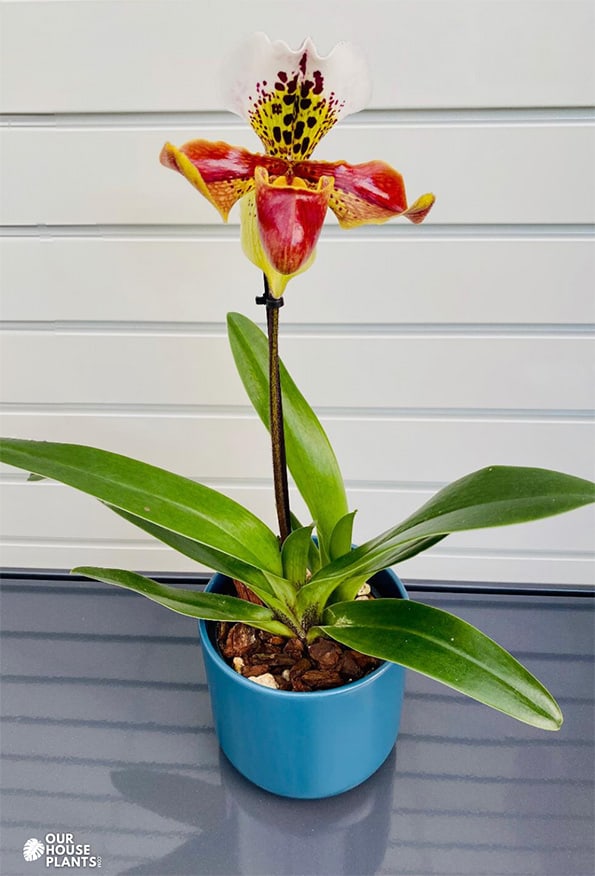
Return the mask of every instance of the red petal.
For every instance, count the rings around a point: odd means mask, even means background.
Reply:
[[[332,177],[320,177],[316,191],[306,188],[304,182],[300,185],[287,183],[284,177],[276,180],[274,185],[268,182],[268,174],[265,168],[259,167],[255,171],[256,193],[256,206],[260,235],[264,250],[273,267],[282,274],[292,274],[298,271],[311,255],[316,245],[323,224],[333,187]]]
[[[342,227],[352,227],[363,224],[372,223],[376,224],[384,222],[396,215],[403,214],[413,221],[421,222],[431,207],[431,202],[425,211],[414,211],[409,217],[403,176],[383,161],[373,161],[356,165],[351,165],[344,161],[333,163],[307,161],[297,164],[294,169],[296,175],[313,183],[322,176],[332,176],[335,181],[335,188],[331,196],[329,205],[338,218]]]
[[[218,209],[225,221],[234,203],[254,187],[253,176],[257,164],[275,164],[273,160],[252,153],[241,147],[236,147],[221,141],[194,140],[187,143],[178,149],[169,143],[164,146],[160,158],[162,165],[179,172]],[[277,162],[278,166],[272,166],[271,171],[280,174],[285,173],[286,162]]]

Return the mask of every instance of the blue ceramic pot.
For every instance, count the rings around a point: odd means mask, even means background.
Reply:
[[[386,662],[363,679],[338,688],[304,693],[269,689],[248,680],[230,668],[220,655],[215,640],[215,623],[200,620],[199,627],[216,731],[223,752],[240,773],[258,786],[278,795],[295,798],[320,798],[334,796],[361,784],[379,768],[392,750],[398,733],[406,673],[402,666]],[[402,583],[392,571],[386,570],[373,577],[370,582],[379,594],[386,597],[408,598]],[[221,593],[230,592],[231,581],[218,573],[208,584],[207,591]]]

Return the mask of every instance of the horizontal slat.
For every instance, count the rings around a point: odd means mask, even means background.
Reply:
[[[400,126],[368,124],[335,129],[321,144],[316,154],[321,159],[345,158],[357,163],[379,157],[397,166],[404,175],[411,199],[432,190],[439,198],[428,222],[449,223],[590,223],[595,217],[595,177],[587,172],[595,152],[595,127],[585,122],[565,125],[454,125]],[[221,223],[215,209],[186,182],[160,166],[157,157],[166,138],[178,144],[197,136],[255,146],[255,139],[244,125],[231,128],[190,127],[186,128],[111,129],[19,127],[5,129],[2,134],[2,223],[10,225],[60,224]],[[234,211],[231,221],[238,222],[238,209]]]
[[[588,337],[451,336],[350,334],[309,336],[306,332],[281,338],[282,356],[311,404],[321,406],[406,407],[536,409],[590,409],[592,397],[593,344]],[[243,405],[246,399],[224,335],[178,333],[113,335],[107,333],[67,334],[58,332],[6,332],[0,350],[2,393],[5,402]]]
[[[571,323],[595,322],[595,251],[592,238],[434,238],[394,239],[353,233],[349,236],[323,235],[314,268],[292,281],[288,288],[282,322],[401,323]],[[221,321],[228,310],[257,313],[252,300],[260,289],[260,273],[245,259],[235,232],[232,240],[197,234],[189,239],[149,238],[4,238],[0,243],[1,282],[0,287],[0,312],[4,320],[50,320]]]
[[[79,563],[117,565],[139,569],[182,571],[204,569],[164,548],[86,496],[56,484],[7,483],[3,487],[3,539],[0,549],[3,566],[66,568]],[[427,557],[415,558],[398,568],[409,577],[450,580],[519,581],[519,569],[523,570],[525,581],[568,584],[591,584],[593,576],[592,533],[595,522],[595,513],[591,507],[529,525],[483,530],[454,536],[437,546]],[[350,506],[358,509],[356,539],[362,542],[402,519],[430,497],[432,490],[383,490],[355,489],[349,491]],[[224,490],[274,526],[271,489],[235,486]],[[293,502],[296,512],[306,518],[298,499]]]
[[[483,554],[463,550],[446,554],[437,548],[397,566],[397,571],[406,580],[466,582],[471,585],[483,582],[506,583],[521,586],[525,584],[568,586],[581,586],[592,588],[595,582],[593,557],[581,558],[565,555],[562,551],[559,556],[544,555],[540,551],[524,556],[512,553],[508,555],[487,551]],[[164,570],[168,568],[164,557]]]
[[[389,418],[355,415],[351,418],[323,415],[322,420],[341,465],[345,479],[353,486],[374,482],[377,489],[384,483],[388,489],[420,482],[439,485],[488,465],[526,465],[570,471],[577,476],[595,479],[595,423],[560,419],[547,421],[539,417],[517,421],[509,417],[501,420],[461,417],[451,419],[402,417]],[[202,480],[271,479],[271,467],[268,435],[259,420],[249,415],[199,415],[175,416],[74,414],[47,413],[6,413],[2,415],[2,432],[13,437],[85,444],[124,454]],[[17,470],[6,465],[0,467],[0,473],[16,475]]]
[[[24,476],[20,482],[3,484],[3,514],[9,510],[3,523],[4,538],[34,538],[38,534],[45,538],[74,540],[81,539],[96,540],[97,533],[101,533],[99,540],[153,544],[153,539],[104,507],[98,502],[72,489],[53,482],[27,483]],[[452,548],[528,551],[538,550],[547,536],[550,552],[589,552],[592,546],[592,530],[586,525],[595,523],[595,509],[591,506],[567,514],[522,526],[500,527],[451,536],[444,544]],[[348,490],[350,507],[358,510],[355,538],[360,543],[395,525],[426,502],[435,491],[421,487],[414,489],[387,489],[353,488]],[[238,483],[222,486],[222,491],[253,511],[271,526],[276,527],[272,487]],[[299,497],[295,496],[292,502],[297,514],[305,520],[307,513]],[[221,486],[214,480],[206,483],[216,488]]]
[[[414,558],[395,568],[404,580],[447,581],[474,583],[490,582],[515,585],[533,584],[594,587],[593,558],[579,559],[562,554],[558,557],[531,555],[525,558],[517,554],[505,555],[492,554],[478,555],[464,550],[457,556],[441,554],[437,547],[430,552]],[[208,571],[166,548],[157,546],[153,549],[122,545],[63,542],[38,542],[29,539],[15,544],[0,540],[0,555],[4,569],[67,570],[83,565],[121,568],[156,574],[161,573],[188,572],[203,575]]]
[[[5,112],[176,110],[216,109],[221,105],[216,82],[221,63],[238,40],[259,27],[297,47],[308,30],[324,53],[340,39],[358,42],[369,57],[374,83],[374,106],[439,107],[589,105],[593,100],[592,59],[593,5],[587,0],[520,0],[502,3],[498,0],[406,0],[397,4],[380,1],[326,0],[323,15],[316,0],[303,0],[297,19],[293,8],[276,0],[231,1],[207,6],[190,0],[104,0],[100,2],[40,2],[3,3],[3,108]],[[42,70],[44,75],[24,76],[23,70]]]

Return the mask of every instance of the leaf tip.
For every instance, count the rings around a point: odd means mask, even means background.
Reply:
[[[552,703],[554,707],[552,710],[551,722],[549,726],[544,728],[553,731],[559,731],[564,723],[564,717],[562,712],[557,702],[552,698]]]

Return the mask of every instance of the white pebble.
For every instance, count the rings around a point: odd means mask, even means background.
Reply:
[[[367,582],[362,585],[358,591],[356,598],[367,597],[371,594],[371,586]]]
[[[276,680],[271,673],[265,673],[259,676],[250,676],[248,679],[262,686],[274,689],[278,689],[278,685]]]
[[[233,667],[235,671],[241,674],[242,669],[244,666],[244,660],[240,657],[234,657],[233,660]]]

